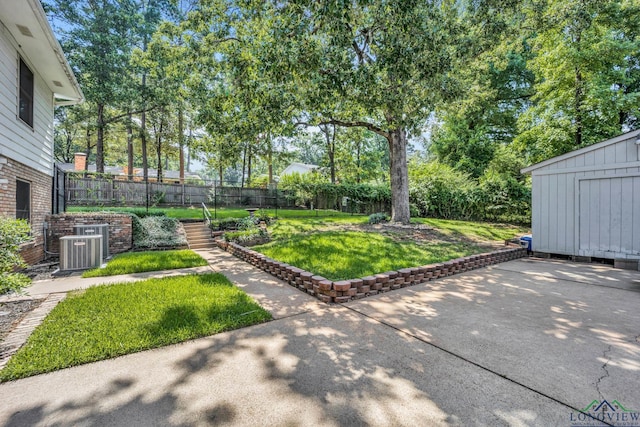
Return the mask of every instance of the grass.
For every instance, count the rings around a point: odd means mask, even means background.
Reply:
[[[115,256],[107,263],[106,267],[93,269],[85,271],[81,276],[85,278],[92,277],[98,277],[151,271],[168,270],[182,268],[187,268],[208,265],[207,261],[191,250],[171,250],[169,251],[155,251],[124,253]]]
[[[438,230],[444,234],[456,237],[461,237],[474,238],[489,241],[502,241],[526,234],[530,233],[530,228],[519,226],[504,224],[495,224],[491,223],[427,218],[414,218],[412,222],[428,225]]]
[[[387,271],[439,262],[486,251],[487,247],[473,241],[492,242],[500,242],[530,232],[527,228],[508,225],[463,221],[419,218],[412,222],[430,225],[446,240],[421,241],[392,232],[338,231],[336,226],[354,224],[366,224],[368,218],[364,216],[338,216],[334,217],[304,218],[282,218],[269,228],[273,241],[267,244],[254,247],[254,249],[272,258],[323,276],[331,280],[340,280],[366,276]]]
[[[0,371],[0,381],[12,380],[81,364],[110,358],[143,350],[163,346],[271,320],[271,315],[222,275],[213,273],[146,280],[135,283],[93,287],[83,291],[75,291],[57,306],[34,332],[25,345],[10,360],[6,367]]]
[[[280,218],[299,218],[322,217],[351,217],[351,214],[344,213],[332,210],[316,210],[292,209],[277,209],[277,216]],[[149,208],[149,212],[165,212],[167,216],[178,219],[203,219],[202,211],[201,207],[168,207],[166,208]],[[145,211],[145,207],[100,207],[72,206],[67,208],[67,212],[128,212]],[[250,214],[243,208],[218,208],[215,212],[216,218],[241,217],[245,217]],[[270,215],[276,216],[276,209],[265,209]],[[212,206],[208,206],[212,217],[214,214],[214,210]]]
[[[270,257],[325,277],[331,280],[340,280],[361,277],[387,271],[439,262],[485,251],[486,249],[479,246],[466,243],[451,243],[447,242],[421,243],[410,241],[400,241],[381,234],[355,231],[330,231],[328,232],[292,235],[287,238],[253,248]]]

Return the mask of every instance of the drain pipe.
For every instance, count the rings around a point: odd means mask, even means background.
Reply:
[[[48,255],[55,256],[59,256],[59,253],[53,252],[49,252],[47,249],[47,232],[49,227],[47,222],[45,221],[43,225],[43,247],[45,255],[45,259],[48,259]]]

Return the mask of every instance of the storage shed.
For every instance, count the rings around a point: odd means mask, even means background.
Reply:
[[[640,131],[634,131],[610,139],[545,161],[523,169],[522,173],[532,173],[532,248],[534,252],[596,258],[628,260],[633,265],[640,256]]]

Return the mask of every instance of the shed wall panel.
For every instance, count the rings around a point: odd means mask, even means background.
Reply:
[[[572,255],[586,255],[596,257],[635,257],[639,250],[640,240],[640,184],[639,145],[635,143],[635,134],[632,138],[622,139],[612,144],[578,154],[544,166],[532,171],[532,215],[533,247],[535,251]]]

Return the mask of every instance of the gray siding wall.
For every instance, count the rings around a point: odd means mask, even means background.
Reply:
[[[53,94],[35,68],[28,57],[20,56],[18,49],[13,39],[0,22],[0,156],[15,160],[42,173],[52,176],[53,172]],[[23,59],[34,74],[34,128],[30,127],[20,120],[18,116],[18,72],[19,56]]]
[[[532,216],[533,250],[541,252],[609,258],[640,258],[640,176],[639,147],[633,137],[547,165],[532,172]]]

